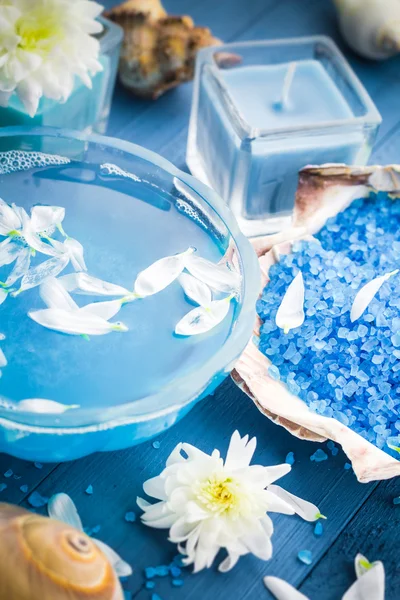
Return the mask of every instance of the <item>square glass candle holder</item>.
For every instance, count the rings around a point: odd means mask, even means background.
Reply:
[[[239,43],[204,49],[198,54],[187,153],[187,165],[196,177],[216,190],[230,206],[245,234],[251,236],[279,231],[290,224],[299,170],[307,164],[340,163],[364,165],[368,160],[381,120],[380,115],[366,91],[333,41],[323,35],[305,38]]]
[[[98,18],[105,28],[97,37],[100,43],[100,52],[99,61],[104,69],[92,78],[92,89],[87,88],[76,76],[74,89],[67,101],[63,103],[45,98],[40,99],[38,110],[34,117],[30,117],[17,95],[13,94],[7,108],[0,107],[0,127],[18,125],[59,127],[84,131],[88,133],[94,132],[104,133],[107,126],[111,103],[118,67],[119,57],[123,34],[122,28],[105,18]]]

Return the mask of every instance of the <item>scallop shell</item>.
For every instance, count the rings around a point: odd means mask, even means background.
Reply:
[[[0,503],[0,598],[6,600],[123,600],[122,589],[111,565],[105,556],[88,536],[61,522],[29,512],[21,507]]]
[[[193,78],[195,59],[197,53],[201,48],[219,44],[220,40],[213,37],[209,29],[204,27],[195,27],[192,19],[188,16],[168,16],[159,0],[129,0],[105,13],[108,18],[122,26],[124,30],[124,40],[120,62],[119,73],[121,82],[138,96],[155,99],[167,90]]]
[[[319,442],[330,439],[340,444],[350,460],[358,480],[364,482],[387,479],[400,475],[400,462],[382,451],[345,426],[334,419],[321,416],[311,411],[301,399],[290,393],[283,383],[272,379],[268,374],[268,368],[271,364],[270,360],[257,349],[257,341],[261,321],[257,320],[254,329],[254,336],[235,366],[232,376],[237,385],[253,400],[261,412],[299,438]],[[400,197],[400,165],[386,166],[350,167],[345,165],[327,164],[328,165],[306,167],[300,171],[298,188],[296,197],[293,226],[284,232],[255,239],[253,245],[258,255],[261,269],[261,292],[269,280],[268,272],[271,266],[279,260],[280,255],[290,253],[295,240],[308,239],[322,227],[328,218],[337,214],[347,208],[354,199],[368,196],[371,190],[388,192],[395,198]]]

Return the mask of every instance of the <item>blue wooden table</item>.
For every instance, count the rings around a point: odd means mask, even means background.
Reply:
[[[27,497],[35,489],[45,496],[61,491],[70,494],[78,506],[85,526],[89,528],[101,526],[98,536],[116,549],[134,567],[134,573],[123,585],[138,600],[151,599],[151,592],[144,589],[144,567],[168,563],[177,551],[167,540],[166,532],[146,528],[138,521],[130,524],[123,519],[127,511],[137,510],[135,501],[144,480],[160,472],[169,453],[179,441],[187,441],[209,452],[215,447],[224,452],[234,429],[258,438],[256,461],[265,465],[283,462],[288,452],[293,450],[296,461],[291,473],[281,482],[288,490],[317,504],[328,519],[324,524],[324,535],[318,539],[313,533],[313,526],[296,517],[274,516],[274,557],[267,564],[249,556],[242,559],[232,572],[221,576],[214,568],[196,575],[184,573],[184,587],[173,588],[169,578],[159,579],[155,590],[163,600],[271,599],[262,582],[262,577],[268,574],[285,578],[313,600],[338,600],[354,579],[353,560],[357,552],[362,552],[371,560],[382,559],[387,573],[387,600],[399,600],[400,593],[400,506],[393,506],[393,498],[400,495],[400,480],[362,485],[357,482],[353,472],[343,469],[346,459],[343,453],[317,464],[309,460],[318,446],[295,438],[263,417],[244,394],[229,380],[212,396],[202,402],[179,424],[159,438],[161,448],[155,449],[150,442],[129,450],[108,454],[98,454],[73,463],[46,465],[39,469],[32,464],[1,455],[0,474],[12,469],[14,477],[0,478],[8,486],[0,495],[1,500],[27,505]],[[400,59],[374,64],[356,57],[343,45],[337,30],[334,10],[330,0],[165,0],[166,9],[175,14],[190,13],[198,24],[210,26],[215,34],[226,41],[300,36],[320,33],[332,36],[344,51],[380,110],[383,121],[373,158],[376,163],[400,163]],[[189,83],[152,103],[136,99],[119,86],[116,90],[108,133],[155,150],[183,169],[192,87]],[[313,551],[313,563],[307,567],[295,558],[301,548]],[[89,484],[93,486],[93,495],[87,495],[85,491]],[[104,3],[109,7],[117,3],[110,0]]]

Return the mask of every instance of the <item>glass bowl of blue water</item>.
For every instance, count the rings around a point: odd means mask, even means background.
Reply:
[[[196,402],[212,392],[228,374],[251,336],[259,284],[259,272],[256,257],[248,241],[241,233],[229,209],[213,191],[156,154],[124,141],[63,130],[13,128],[0,129],[0,193],[2,204],[0,224],[1,360],[0,397],[0,451],[32,461],[67,461],[95,452],[126,448],[154,437],[185,415]],[[113,321],[122,321],[127,332],[113,331],[108,335],[69,335],[42,325],[28,315],[42,314],[46,308],[41,291],[45,275],[62,282],[77,309],[98,301],[114,301],[113,297],[99,297],[67,285],[85,265],[87,276],[131,290],[139,273],[161,258],[185,252],[189,248],[206,261],[230,265],[240,274],[238,290],[223,321],[205,334],[184,336],[175,334],[176,323],[195,307],[176,280],[156,294],[123,305]],[[59,257],[57,250],[67,239],[78,252],[59,272],[54,266]],[[61,222],[46,230],[49,208],[63,217]]]

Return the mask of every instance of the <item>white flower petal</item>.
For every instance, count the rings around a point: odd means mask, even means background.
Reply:
[[[268,512],[274,512],[282,514],[292,515],[296,514],[292,506],[274,494],[266,490],[266,494],[265,498],[267,503],[267,508]]]
[[[31,252],[29,248],[21,248],[16,260],[13,270],[7,278],[4,285],[8,287],[12,286],[16,281],[22,277],[28,272],[30,265],[31,256]]]
[[[136,502],[139,508],[144,511],[151,505],[148,501],[144,500],[143,498],[137,497],[136,500]]]
[[[399,268],[382,276],[377,277],[363,286],[357,293],[353,302],[350,314],[350,320],[353,322],[360,318],[383,284],[391,277],[399,272]]]
[[[254,436],[250,441],[247,435],[242,438],[237,430],[233,434],[231,438],[225,461],[225,467],[230,470],[246,467],[248,467],[254,454],[256,447],[256,439]]]
[[[65,210],[63,207],[53,206],[34,206],[31,211],[31,226],[34,232],[39,233],[52,232],[56,226],[60,224],[64,220],[65,214]]]
[[[250,553],[262,560],[269,560],[272,556],[272,544],[270,538],[266,533],[263,527],[257,522],[252,529],[251,529],[243,536],[241,538],[242,543],[244,543]]]
[[[87,271],[87,269],[84,258],[84,253],[83,246],[76,240],[72,238],[67,238],[64,242],[64,246],[70,257],[73,268],[77,271]]]
[[[49,277],[44,280],[39,289],[39,293],[42,299],[48,308],[59,309],[70,311],[79,310],[78,306],[69,294],[61,284],[55,277]]]
[[[114,331],[124,332],[128,330],[125,325],[121,323],[110,323],[104,319],[90,313],[85,313],[80,310],[71,312],[60,309],[49,309],[30,311],[27,315],[37,323],[49,329],[72,335],[104,335]]]
[[[357,578],[359,578],[363,575],[369,570],[370,570],[375,563],[371,563],[365,556],[359,553],[358,553],[355,558],[354,565]]]
[[[2,349],[0,347],[0,368],[6,367],[8,363],[5,355]]]
[[[223,321],[229,312],[231,297],[227,297],[222,300],[212,301],[208,307],[200,306],[187,313],[175,327],[175,333],[178,335],[187,336],[203,334],[211,330]]]
[[[89,275],[83,272],[79,272],[63,276],[59,278],[60,282],[68,292],[73,292],[78,294],[98,296],[124,296],[130,294],[129,290],[120,286],[102,280]]]
[[[158,260],[141,272],[138,275],[134,285],[134,290],[140,297],[144,297],[155,294],[161,291],[171,284],[182,272],[185,266],[185,258],[194,250],[190,247],[186,252],[172,256],[169,256]]]
[[[153,498],[161,500],[167,500],[167,496],[165,492],[164,485],[164,480],[159,476],[150,479],[144,482],[143,487],[144,490],[147,495]]]
[[[384,600],[385,596],[385,573],[383,564],[378,561],[373,563],[371,568],[361,575],[345,594],[341,600]]]
[[[17,243],[11,241],[11,238],[7,238],[7,239],[0,243],[0,267],[8,265],[15,261],[18,257],[21,250],[21,246]]]
[[[0,306],[5,301],[8,295],[8,292],[2,288],[0,288]]]
[[[20,229],[21,225],[20,219],[13,209],[5,201],[0,198],[0,235],[8,235],[12,231],[16,231]]]
[[[263,580],[266,587],[274,596],[278,600],[307,600],[309,599],[285,581],[279,578],[272,576],[266,576]]]
[[[231,570],[237,563],[240,557],[240,555],[238,555],[230,553],[220,564],[218,567],[218,571],[222,573],[225,573]]]
[[[307,521],[311,522],[317,520],[320,513],[318,508],[313,504],[294,495],[288,492],[279,486],[273,485],[268,486],[268,492],[272,493],[279,498],[291,506],[295,512],[297,514],[302,518]]]
[[[201,306],[207,306],[211,303],[212,299],[212,294],[210,288],[204,283],[191,275],[186,273],[182,273],[179,277],[179,282],[181,285],[185,294],[188,298]]]
[[[291,329],[301,326],[304,321],[304,299],[305,293],[303,277],[300,270],[288,287],[276,314],[276,325],[284,330],[285,334]]]
[[[122,559],[112,548],[103,542],[97,539],[93,539],[94,542],[100,549],[107,558],[111,564],[114,570],[118,577],[129,577],[132,573],[132,569],[129,564]]]
[[[96,315],[106,320],[113,318],[120,310],[122,306],[122,300],[111,300],[113,301],[98,302],[92,303],[85,306],[80,309],[81,312]]]
[[[41,263],[27,272],[22,279],[20,289],[13,294],[16,295],[31,288],[38,286],[48,277],[56,277],[67,265],[69,261],[68,256],[64,255],[65,256],[56,257],[49,259]]]
[[[66,493],[58,493],[49,498],[47,509],[50,517],[65,523],[83,532],[83,526],[75,505],[71,498]]]
[[[43,254],[51,256],[58,256],[59,252],[56,251],[50,244],[43,242],[39,235],[33,230],[31,222],[28,215],[24,209],[20,207],[13,205],[14,209],[18,211],[21,218],[22,224],[22,235],[28,245],[35,250]]]
[[[79,405],[67,405],[56,402],[51,400],[43,399],[26,399],[18,402],[17,407],[18,410],[23,411],[38,413],[61,414],[67,411],[72,409],[79,408]]]
[[[230,269],[224,264],[215,264],[208,260],[194,254],[186,256],[185,261],[185,267],[192,275],[213,289],[230,294],[239,292],[241,284],[241,277],[239,273]]]

